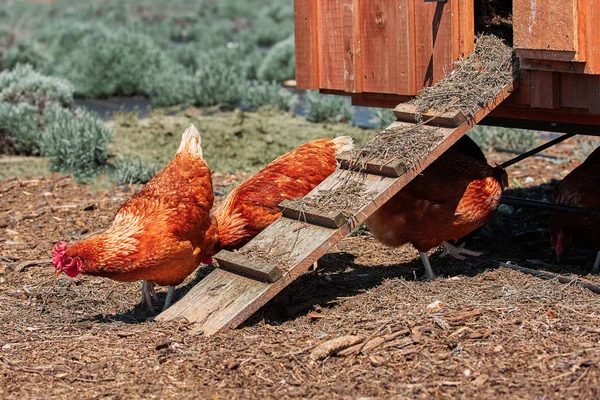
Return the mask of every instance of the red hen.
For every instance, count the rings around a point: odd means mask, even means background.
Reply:
[[[57,275],[64,271],[70,278],[82,274],[105,277],[126,282],[144,280],[143,291],[143,300],[152,309],[153,283],[170,286],[164,308],[169,306],[174,288],[196,269],[200,262],[213,247],[219,237],[214,219],[209,214],[213,204],[213,195],[211,173],[202,157],[201,138],[196,128],[192,125],[184,132],[181,144],[175,156],[141,191],[130,198],[117,212],[112,225],[108,230],[98,236],[69,245],[65,242],[56,243],[52,256]]]
[[[563,205],[600,210],[600,195],[597,191],[600,187],[600,147],[594,150],[583,163],[566,176],[557,187],[554,194],[554,202]],[[559,260],[565,249],[571,245],[583,247],[589,246],[598,252],[593,268],[596,273],[600,264],[600,217],[560,212],[554,212],[551,217],[551,242],[555,249],[557,260]]]
[[[498,167],[490,167],[479,147],[465,135],[455,144],[372,215],[366,222],[367,227],[376,239],[386,245],[396,247],[410,243],[419,251],[429,279],[434,277],[426,251],[443,244],[447,253],[462,259],[461,254],[480,255],[452,245],[447,241],[460,239],[486,223],[497,208],[504,188],[508,185],[508,179],[505,171]]]

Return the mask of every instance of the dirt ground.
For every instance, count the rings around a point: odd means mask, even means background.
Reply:
[[[416,251],[408,246],[397,249],[383,248],[367,235],[347,238],[320,260],[318,269],[302,276],[237,330],[208,337],[188,335],[186,322],[164,324],[151,321],[153,314],[140,307],[140,283],[125,284],[92,277],[55,278],[49,257],[52,245],[59,240],[75,241],[108,227],[118,206],[139,187],[118,187],[108,191],[94,191],[62,176],[9,179],[0,182],[0,398],[323,398],[502,398],[596,398],[600,397],[600,296],[578,286],[545,280],[497,266],[496,260],[583,278],[600,285],[600,277],[588,275],[595,255],[591,251],[572,250],[560,266],[554,260],[548,237],[548,212],[503,207],[489,224],[466,241],[468,248],[484,252],[483,256],[460,261],[432,255],[433,268],[442,277],[430,283],[417,280],[424,273]],[[572,140],[548,153],[573,161],[532,158],[509,169],[511,189],[507,194],[549,200],[555,183],[577,165],[580,144]],[[310,355],[316,346],[341,335],[356,335],[367,342],[344,355],[313,361]],[[217,195],[246,175],[214,175]],[[207,273],[206,267],[177,289],[176,300]],[[489,157],[493,163],[513,157],[505,153],[493,153]],[[444,305],[440,310],[426,310],[436,299]]]

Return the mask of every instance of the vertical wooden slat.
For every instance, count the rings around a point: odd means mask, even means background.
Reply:
[[[588,0],[587,8],[586,12],[587,16],[586,21],[586,40],[587,54],[586,73],[600,74],[600,31],[598,28],[600,25],[600,3],[596,0]],[[583,2],[587,0],[579,0]]]
[[[319,87],[336,90],[344,90],[346,86],[344,72],[345,53],[344,38],[344,4],[346,0],[318,0],[318,34],[319,52],[318,56],[320,69],[319,80]]]
[[[315,89],[319,88],[318,40],[317,0],[294,0],[295,48],[295,63],[297,87],[305,89]]]
[[[344,65],[345,91],[351,93],[356,93],[361,91],[361,81],[362,57],[360,45],[360,25],[361,17],[360,13],[359,0],[344,0],[343,6],[344,38]]]
[[[590,93],[590,80],[587,79],[589,75],[579,74],[562,73],[560,81],[560,106],[562,107],[586,109],[589,107]]]
[[[452,69],[453,55],[452,16],[451,3],[432,2],[425,3],[418,1],[414,10],[416,55],[415,62],[415,78],[417,87],[423,87],[430,86],[444,77],[446,73]]]
[[[531,107],[554,109],[560,107],[560,73],[547,71],[531,71]]]
[[[362,90],[366,92],[411,95],[415,95],[413,68],[413,60],[412,47],[414,42],[412,34],[412,23],[409,12],[414,0],[360,0],[359,12],[361,17],[360,27],[362,64]]]
[[[593,114],[600,114],[600,75],[588,75],[589,95],[589,112]]]
[[[459,19],[458,17],[459,31],[458,39],[459,47],[459,52],[458,56],[464,58],[474,50],[475,31],[474,18],[474,2],[471,0],[450,0],[458,3]]]

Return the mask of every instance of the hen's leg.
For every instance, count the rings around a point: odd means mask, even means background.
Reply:
[[[143,280],[142,283],[142,304],[147,306],[150,311],[153,311],[153,302],[152,300],[156,298],[156,293],[154,289],[154,282],[145,280]]]
[[[482,253],[469,250],[464,248],[464,243],[458,247],[454,245],[447,241],[445,241],[441,244],[444,249],[440,257],[445,257],[446,255],[450,255],[455,258],[461,260],[465,259],[464,255],[476,256],[480,256]]]
[[[592,270],[593,273],[597,273],[599,272],[600,262],[600,251],[598,251],[594,264]]]
[[[168,290],[164,304],[163,309],[163,311],[170,307],[172,300],[174,292],[175,286],[168,286]]]
[[[422,261],[425,268],[425,275],[427,280],[431,281],[435,279],[436,277],[432,269],[429,258],[426,252],[420,252],[420,257]]]

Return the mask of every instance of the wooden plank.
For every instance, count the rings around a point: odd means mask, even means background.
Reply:
[[[453,56],[452,17],[451,3],[424,3],[418,2],[414,8],[415,39],[415,81],[418,88],[431,86],[444,77],[446,73],[452,70]]]
[[[458,50],[458,57],[464,58],[474,50],[475,34],[474,11],[474,1],[470,0],[452,0],[458,2],[458,10],[459,16],[458,20],[459,30],[458,41],[459,45]],[[454,59],[458,59],[455,55]],[[453,19],[453,24],[456,22]]]
[[[561,57],[570,52],[571,57],[568,61],[585,61],[585,52],[579,52],[578,0],[513,0],[513,9],[514,47],[520,50],[536,50],[555,51],[559,53],[546,52],[534,57],[528,58],[551,57],[547,59],[560,55]],[[558,61],[566,61],[562,58]]]
[[[466,118],[460,110],[452,110],[441,113],[430,110],[423,115],[423,120],[429,125],[449,127],[455,127],[459,126],[464,122]],[[416,118],[416,107],[412,104],[404,103],[396,106],[393,111],[399,121],[415,122]]]
[[[319,87],[329,89],[344,90],[346,87],[346,78],[344,75],[345,50],[344,43],[344,4],[345,0],[328,0],[324,1],[319,1],[317,14],[318,24],[318,51],[319,67],[320,71],[319,76]]]
[[[600,126],[600,116],[596,114],[592,114],[588,110],[573,108],[547,109],[540,109],[504,104],[493,110],[490,116],[495,118],[512,119],[531,121],[545,121],[554,123],[573,124],[596,126]]]
[[[507,97],[512,90],[512,85],[501,91],[495,100],[477,112],[472,120],[468,120],[456,128],[439,128],[442,139],[436,148],[421,160],[415,167],[397,178],[382,177],[347,171],[337,170],[307,195],[316,195],[321,191],[337,187],[342,179],[355,180],[365,185],[373,199],[356,212],[351,219],[337,230],[324,228],[285,218],[281,218],[268,227],[248,243],[245,247],[258,248],[277,256],[287,267],[281,279],[271,284],[263,283],[219,269],[212,272],[189,292],[184,298],[155,318],[160,321],[184,318],[194,324],[190,332],[202,332],[207,335],[226,329],[238,326],[306,270],[342,238],[350,233],[354,227],[362,222],[399,191],[492,110],[498,104]],[[405,127],[411,125],[403,122],[395,122],[389,127]]]
[[[539,108],[555,109],[560,107],[560,73],[543,71],[531,71],[530,80],[531,78],[531,106]]]
[[[577,74],[561,74],[560,85],[560,106],[563,107],[588,109],[590,106],[590,98],[591,80],[589,75]]]
[[[418,91],[415,85],[413,68],[414,56],[413,50],[414,42],[412,26],[414,21],[410,17],[410,12],[414,0],[360,0],[359,5],[359,13],[361,17],[360,32],[362,63],[362,90],[368,92],[387,93],[413,96]]]
[[[374,159],[366,163],[366,165],[362,166],[362,171],[372,174],[390,177],[399,177],[406,171],[402,164],[398,163],[390,163],[380,160]],[[337,156],[337,160],[340,164],[340,168],[348,170],[352,170],[356,168],[352,161],[352,157],[350,153],[346,152]]]
[[[589,99],[588,107],[590,114],[600,114],[600,76],[596,75],[588,75],[587,78],[588,90],[589,90],[587,99]]]
[[[301,208],[295,203],[285,199],[279,206],[284,217],[295,220],[317,225],[328,228],[339,228],[346,222],[346,218],[341,211],[324,211],[311,207],[305,206]]]
[[[280,279],[282,275],[280,270],[274,265],[267,263],[254,261],[239,253],[222,250],[214,257],[220,268],[265,282],[272,283]]]
[[[294,0],[294,7],[295,52],[295,77],[298,88],[309,89],[318,89],[319,85],[318,46],[317,7],[317,0]]]
[[[345,88],[346,92],[354,93],[362,91],[362,80],[361,76],[362,70],[362,54],[360,46],[361,41],[360,34],[360,24],[361,18],[360,13],[359,0],[344,0],[343,5],[343,17],[344,29],[343,33],[344,47],[344,65],[343,63],[345,82]]]

